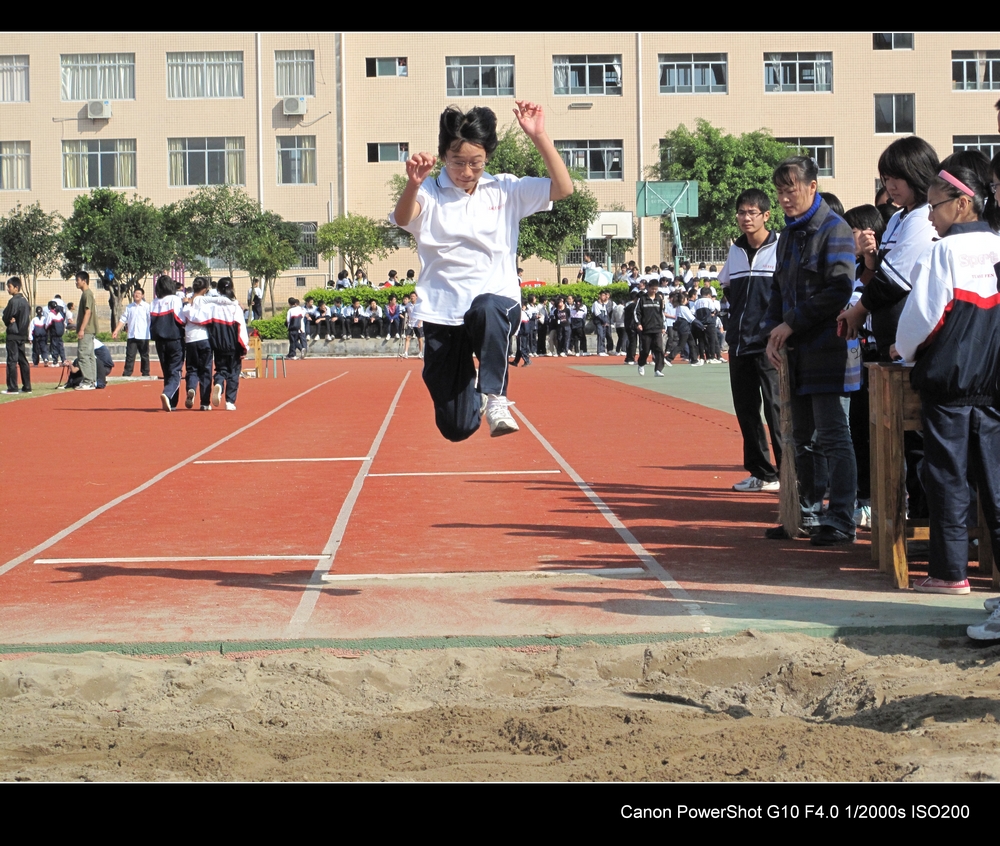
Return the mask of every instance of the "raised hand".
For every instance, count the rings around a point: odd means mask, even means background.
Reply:
[[[531,139],[543,134],[545,129],[543,108],[539,105],[528,101],[516,100],[517,107],[513,111],[521,128]]]
[[[405,163],[407,178],[419,186],[433,169],[437,163],[437,158],[434,154],[425,152],[413,154]]]

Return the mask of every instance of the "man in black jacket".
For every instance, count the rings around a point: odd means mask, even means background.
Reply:
[[[636,307],[636,328],[639,335],[639,344],[640,348],[637,371],[639,376],[644,375],[644,367],[652,350],[654,361],[655,375],[662,378],[665,361],[663,347],[664,307],[663,299],[658,292],[659,279],[647,280],[646,292],[639,297]]]
[[[30,368],[25,348],[29,335],[31,323],[31,310],[27,300],[22,293],[22,283],[18,277],[11,277],[6,284],[7,291],[11,298],[3,311],[2,319],[6,334],[7,367],[6,371],[7,381],[7,394],[26,393],[31,391]],[[19,367],[23,386],[19,392],[17,373]]]

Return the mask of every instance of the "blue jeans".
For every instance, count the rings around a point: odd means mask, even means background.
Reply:
[[[791,405],[802,524],[806,526],[827,525],[853,536],[856,532],[853,517],[857,488],[857,469],[849,425],[849,398],[843,394],[818,393],[792,396]],[[823,462],[825,457],[830,493],[828,511],[823,512],[824,483]]]

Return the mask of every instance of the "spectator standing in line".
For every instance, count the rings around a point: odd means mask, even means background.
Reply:
[[[22,293],[22,284],[19,277],[12,277],[7,280],[6,288],[10,298],[2,314],[3,326],[6,332],[6,342],[7,364],[6,368],[7,384],[6,394],[26,393],[32,390],[31,385],[30,366],[27,358],[25,346],[28,341],[32,319],[29,303]],[[18,388],[18,371],[20,371],[22,388]]]
[[[730,308],[726,338],[729,349],[730,379],[734,408],[743,438],[743,463],[749,477],[733,485],[733,490],[749,492],[776,492],[780,490],[779,473],[781,454],[778,372],[765,353],[766,341],[760,325],[768,309],[775,266],[778,237],[766,227],[770,219],[770,199],[761,189],[747,189],[741,193],[736,202],[737,224],[743,233],[730,248],[727,261],[719,275]],[[768,448],[768,438],[761,417],[762,408],[769,432],[773,463]]]
[[[138,286],[133,290],[133,301],[126,307],[112,336],[116,340],[123,325],[127,330],[126,358],[123,373],[125,377],[132,377],[137,352],[140,358],[140,371],[142,376],[146,377],[150,376],[149,342],[150,338],[150,305],[144,301],[144,289]]]
[[[76,273],[76,286],[80,291],[79,318],[77,323],[78,353],[83,380],[76,390],[96,390],[97,371],[94,350],[94,342],[98,328],[94,294],[89,285],[89,274],[83,270]]]

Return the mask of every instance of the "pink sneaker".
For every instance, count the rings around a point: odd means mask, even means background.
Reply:
[[[931,577],[927,577],[913,583],[913,589],[918,592],[939,594],[956,595],[960,595],[969,594],[971,590],[968,579],[961,581],[947,581]]]

